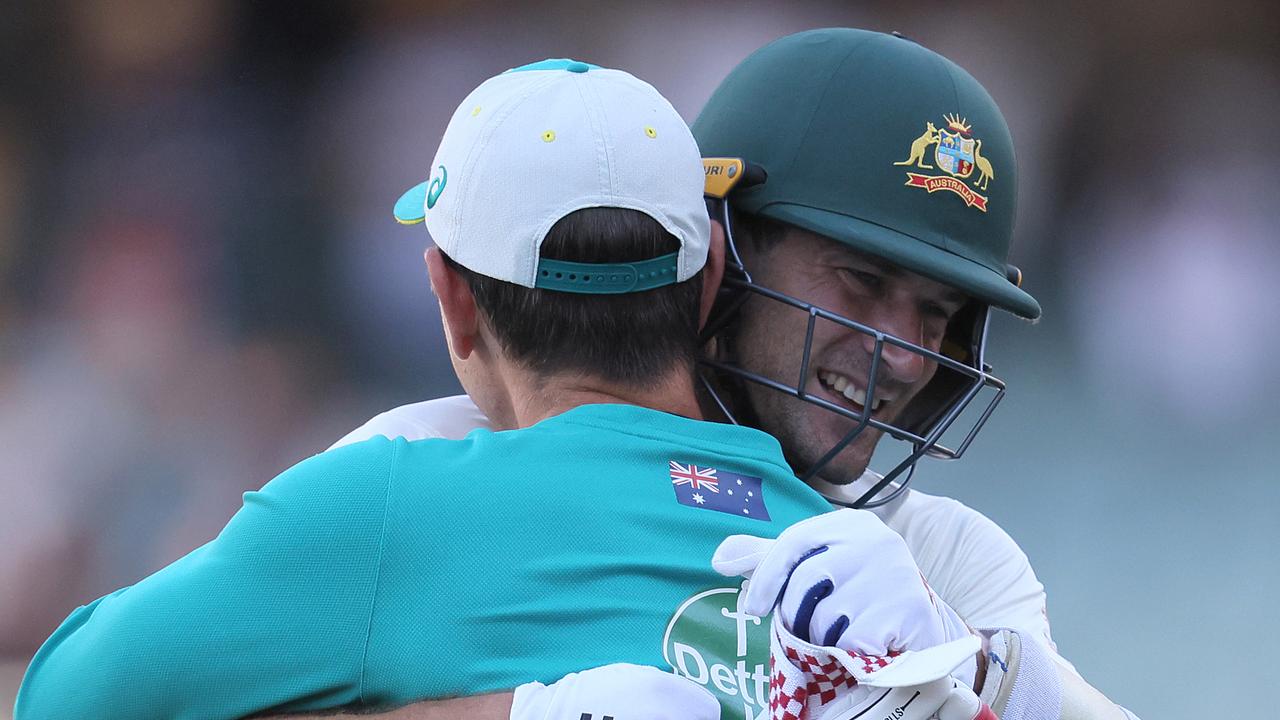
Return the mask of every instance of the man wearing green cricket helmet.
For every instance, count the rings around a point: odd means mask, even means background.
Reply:
[[[1005,392],[985,360],[986,328],[991,307],[1034,321],[1042,312],[1036,300],[1020,288],[1021,272],[1007,263],[1015,214],[1017,167],[1008,125],[988,92],[961,67],[907,38],[853,29],[823,29],[787,36],[753,53],[720,84],[693,126],[708,174],[707,191],[713,216],[726,227],[730,260],[717,310],[708,326],[709,354],[703,387],[730,420],[762,428],[779,439],[796,473],[836,505],[869,508],[904,539],[924,576],[971,627],[980,628],[990,645],[975,688],[1001,718],[1133,718],[1083,681],[1050,640],[1043,588],[1015,542],[984,516],[954,501],[906,489],[912,469],[922,456],[960,457]],[[867,470],[874,449],[885,434],[909,445],[905,457],[882,476]],[[809,616],[813,635],[824,629],[821,600]],[[799,560],[788,579],[795,583],[806,560]],[[959,439],[951,448],[940,443],[943,434]]]

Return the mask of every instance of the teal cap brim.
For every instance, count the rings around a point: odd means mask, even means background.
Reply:
[[[423,222],[425,218],[425,206],[429,183],[429,181],[415,186],[404,193],[395,204],[393,212],[396,219],[399,223],[409,225]]]
[[[886,227],[829,211],[787,203],[774,203],[761,209],[760,214],[817,233],[955,288],[974,298],[1029,320],[1037,320],[1041,314],[1041,307],[1035,299],[1008,280],[1005,272],[945,250],[920,239],[907,236]]]

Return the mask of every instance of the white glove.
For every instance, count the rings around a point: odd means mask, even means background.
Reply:
[[[569,674],[548,686],[536,681],[519,686],[515,689],[510,720],[602,720],[608,716],[616,720],[720,720],[720,706],[717,700],[701,686],[681,676],[662,671],[654,667],[617,663]]]
[[[775,541],[743,534],[727,537],[713,554],[712,567],[725,576],[743,575],[751,578],[742,609],[761,618],[769,614],[776,604],[784,626],[798,638],[822,646],[833,646],[862,655],[885,656],[894,651],[925,649],[972,634],[964,621],[929,588],[903,539],[869,511],[844,509],[803,520],[786,529]]]
[[[784,628],[780,617],[775,614],[771,626],[771,653],[770,710],[771,720],[850,720],[854,718],[902,720],[996,720],[996,716],[976,696],[971,689],[948,675],[958,666],[971,661],[981,644],[977,637],[968,636],[924,650],[895,653],[889,656],[870,656],[854,654],[835,647],[820,647],[797,638]]]
[[[853,694],[816,716],[816,720],[850,720],[864,716],[871,718],[897,718],[901,720],[999,720],[991,710],[976,697],[972,690],[949,676],[923,685],[902,688],[878,689],[870,699],[855,703]]]

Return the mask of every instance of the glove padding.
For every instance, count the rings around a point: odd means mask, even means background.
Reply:
[[[533,682],[522,685],[515,689],[510,720],[580,720],[588,715],[595,720],[610,716],[618,720],[720,720],[720,704],[704,687],[681,676],[652,667],[618,663],[570,674],[549,685]]]
[[[994,714],[974,695],[973,691],[950,676],[951,671],[973,658],[981,643],[977,637],[969,636],[923,650],[913,650],[881,656],[855,654],[836,647],[820,647],[797,638],[784,627],[780,616],[775,615],[771,624],[770,720],[850,720],[854,718],[892,718],[898,720],[997,720]]]
[[[714,554],[712,565],[722,575],[751,577],[742,609],[761,618],[769,614],[776,604],[784,626],[799,639],[822,646],[833,646],[862,655],[885,656],[894,651],[929,648],[972,635],[967,625],[948,605],[935,595],[922,576],[904,540],[870,511],[843,509],[800,521],[785,530],[776,540],[738,534],[725,539]]]

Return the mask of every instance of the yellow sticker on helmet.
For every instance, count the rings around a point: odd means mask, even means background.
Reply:
[[[709,197],[724,198],[744,175],[744,161],[738,158],[703,158],[704,171],[705,171],[704,194]]]

